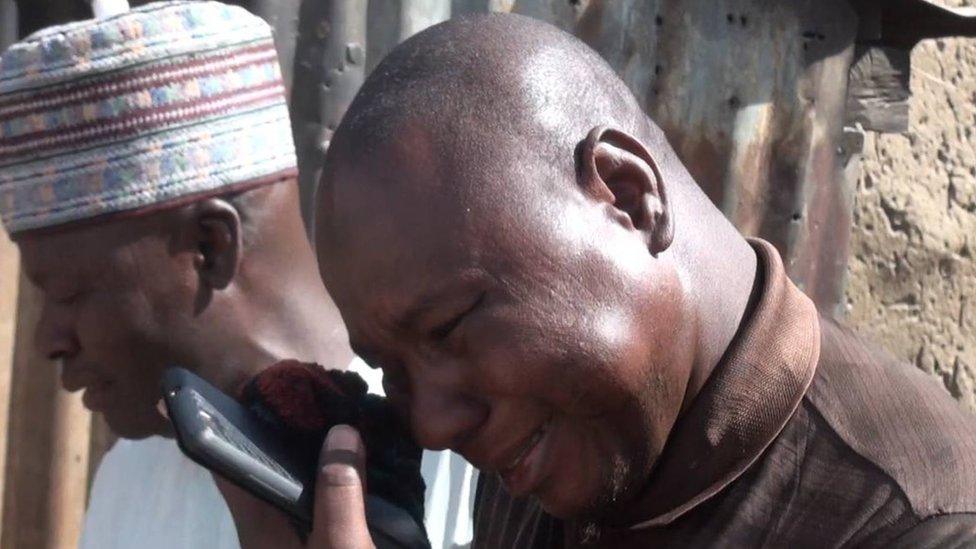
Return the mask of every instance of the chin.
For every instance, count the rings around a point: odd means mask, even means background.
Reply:
[[[560,501],[552,501],[544,499],[539,499],[539,503],[542,509],[548,514],[558,519],[565,520],[577,520],[588,516],[587,508],[568,504]]]
[[[144,419],[136,415],[127,415],[123,413],[104,413],[103,415],[112,432],[118,436],[125,439],[136,440],[144,439],[153,436],[160,435],[167,436],[171,431],[168,422],[160,416],[156,419],[152,420],[148,418]]]
[[[565,484],[551,486],[549,490],[537,494],[538,502],[545,512],[559,519],[580,522],[612,522],[636,497],[641,480],[630,475],[630,468],[623,465],[622,460],[613,460],[617,462],[615,467],[603,475],[602,482],[596,482],[588,486],[579,485],[569,486]]]
[[[539,499],[540,507],[548,514],[560,520],[582,523],[596,523],[611,522],[618,509],[617,505],[610,496],[597,496],[592,498],[586,503],[562,501],[557,501],[546,499]]]
[[[575,520],[590,519],[605,506],[601,503],[608,499],[597,495],[574,490],[567,490],[568,486],[563,485],[558,487],[552,485],[549,490],[535,494],[539,504],[546,513],[556,518],[564,520]],[[560,492],[559,488],[564,488]]]

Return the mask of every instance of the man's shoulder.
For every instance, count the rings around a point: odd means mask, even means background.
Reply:
[[[941,549],[972,548],[976,535],[976,513],[952,513],[934,516],[922,521],[902,534],[891,542],[888,547],[894,549],[900,548],[911,549],[937,546]]]
[[[912,366],[896,359],[886,352],[832,321],[821,320],[821,355],[814,380],[806,396],[807,402],[844,444],[886,475],[904,494],[914,513],[921,519],[947,513],[976,513],[976,416],[954,401],[936,381]]]

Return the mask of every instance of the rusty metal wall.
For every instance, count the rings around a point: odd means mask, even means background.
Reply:
[[[588,42],[610,62],[661,126],[706,192],[744,233],[768,239],[782,251],[791,275],[829,314],[841,302],[849,234],[852,187],[842,173],[848,154],[843,128],[848,73],[857,29],[857,16],[845,0],[783,2],[778,0],[452,0],[235,0],[273,24],[286,78],[292,85],[292,114],[301,167],[304,211],[307,221],[327,139],[366,74],[393,45],[428,25],[454,14],[491,11],[511,11],[550,21]]]
[[[18,6],[17,31],[20,36],[25,36],[37,30],[51,25],[89,18],[93,15],[89,4],[82,0],[14,0]]]
[[[300,22],[296,38],[297,44],[293,70],[295,83],[291,98],[291,112],[298,153],[303,216],[311,234],[313,226],[313,199],[328,144],[342,117],[368,73],[391,48],[413,34],[450,16],[450,2],[446,0],[372,0],[368,3],[362,0],[304,0],[301,7]]]
[[[16,40],[18,23],[17,4],[12,0],[0,0],[0,52]]]
[[[364,80],[366,59],[367,4],[359,0],[306,0],[301,4],[298,31],[296,36],[295,87],[291,95],[291,111],[299,163],[302,209],[307,227],[311,231],[313,197],[321,169],[325,150],[342,116]]]

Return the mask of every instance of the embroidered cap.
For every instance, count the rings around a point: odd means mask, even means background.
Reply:
[[[109,18],[73,23],[43,30],[14,45],[0,56],[0,217],[11,235],[123,212],[136,213],[295,177],[297,167],[285,96],[270,26],[244,9],[215,2],[159,2]]]

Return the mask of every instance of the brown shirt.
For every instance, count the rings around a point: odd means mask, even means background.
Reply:
[[[544,514],[533,499],[516,500],[508,496],[496,475],[481,475],[475,505],[475,547],[556,547],[577,545],[582,537],[600,546],[647,547],[976,547],[976,417],[965,411],[932,379],[910,365],[899,362],[833,322],[820,317],[812,303],[788,280],[777,252],[766,242],[752,241],[760,260],[762,292],[755,310],[696,399],[676,425],[649,482],[627,518],[628,528],[564,524]]]

